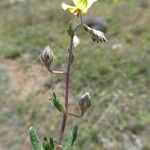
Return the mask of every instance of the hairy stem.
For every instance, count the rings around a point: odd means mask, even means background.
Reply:
[[[60,150],[60,146],[59,145],[61,145],[64,135],[64,133],[66,126],[67,121],[68,105],[69,94],[70,88],[70,78],[71,62],[72,55],[73,45],[73,37],[75,36],[71,36],[70,44],[69,53],[67,66],[67,70],[65,75],[66,79],[65,95],[65,105],[66,111],[63,115],[63,120],[61,126],[59,141],[58,146],[57,146],[56,150]]]
[[[57,145],[56,150],[60,150],[61,148],[62,141],[64,137],[64,134],[67,122],[68,112],[68,102],[69,98],[70,84],[70,79],[71,63],[72,58],[73,44],[73,40],[74,36],[73,34],[70,39],[70,48],[68,50],[69,54],[68,55],[67,70],[65,74],[65,79],[66,77],[65,84],[66,82],[65,91],[65,105],[66,111],[63,115],[63,119],[62,121],[60,133],[59,140]],[[81,23],[74,29],[74,33],[75,35],[75,33],[79,28],[83,26],[82,16],[80,13]]]

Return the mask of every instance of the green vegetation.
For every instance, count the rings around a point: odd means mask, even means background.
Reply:
[[[106,35],[108,40],[107,44],[92,44],[91,38],[84,32],[80,32],[81,43],[74,53],[76,61],[73,65],[72,80],[72,95],[70,107],[72,103],[78,104],[79,97],[86,91],[90,93],[92,101],[92,105],[89,112],[80,120],[73,121],[80,124],[78,139],[74,149],[91,150],[111,149],[110,146],[112,144],[114,150],[118,149],[121,150],[123,145],[125,145],[125,135],[130,139],[133,134],[140,139],[144,150],[150,149],[149,141],[150,137],[148,132],[150,120],[149,105],[150,93],[149,95],[150,82],[149,73],[150,55],[149,50],[150,44],[149,21],[149,14],[150,2],[147,0],[129,0],[121,1],[112,5],[109,1],[99,1],[90,12],[88,15],[104,17],[108,20],[108,31]],[[26,2],[17,2],[12,4],[7,0],[0,1],[0,62],[2,64],[11,59],[19,65],[25,76],[31,71],[31,66],[40,65],[39,60],[39,56],[40,52],[48,43],[54,51],[55,57],[53,66],[59,69],[64,67],[66,56],[63,51],[67,53],[68,43],[66,26],[73,16],[68,15],[64,13],[60,6],[62,1],[56,0],[38,0],[34,1],[26,0]],[[27,128],[34,123],[41,140],[45,134],[49,137],[57,137],[56,132],[61,117],[59,113],[54,113],[55,109],[49,105],[49,101],[46,97],[43,88],[36,84],[40,90],[34,91],[32,85],[29,93],[24,97],[19,97],[20,90],[13,89],[9,82],[11,80],[7,69],[0,64],[0,107],[2,107],[0,114],[0,137],[0,149],[6,149],[17,150],[21,149],[25,141],[27,137],[25,134]],[[64,86],[61,78],[53,76],[54,80],[59,84],[53,87],[62,91]],[[130,146],[137,146],[133,140],[127,141]],[[74,123],[70,118],[69,123],[70,131]],[[14,135],[11,141],[6,140],[8,136]],[[25,63],[29,64],[24,72],[23,67]],[[31,55],[25,62],[26,54]],[[39,77],[39,69],[35,74]],[[25,150],[32,148],[29,145]],[[23,88],[24,84],[22,84],[23,90],[29,90]],[[43,79],[46,75],[42,74]],[[7,132],[4,131],[7,126]],[[76,108],[72,111],[76,112]],[[16,70],[16,77],[18,73]]]

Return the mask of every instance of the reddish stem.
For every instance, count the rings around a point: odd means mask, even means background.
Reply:
[[[56,150],[60,150],[60,146],[58,145],[61,145],[63,139],[66,126],[67,121],[68,105],[69,94],[70,88],[70,78],[71,62],[72,55],[73,43],[73,37],[75,36],[71,36],[70,44],[69,53],[68,61],[67,66],[67,70],[65,76],[66,76],[66,80],[65,95],[65,105],[66,111],[63,116],[63,120],[61,126],[59,141],[57,146]]]
[[[73,46],[73,42],[74,34],[73,36],[72,34],[70,41],[70,47],[68,51],[69,53],[67,65],[67,70],[65,74],[66,79],[65,94],[65,105],[66,111],[63,115],[63,119],[62,121],[61,128],[60,132],[59,141],[57,145],[56,150],[58,150],[62,149],[61,147],[62,141],[64,137],[64,134],[67,122],[68,112],[68,102],[69,98],[70,84],[70,76],[71,66],[72,54]],[[80,14],[81,19],[81,23],[74,29],[74,33],[75,35],[75,33],[79,28],[83,26],[83,24],[82,15]]]

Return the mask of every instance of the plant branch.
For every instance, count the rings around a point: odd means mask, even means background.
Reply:
[[[47,68],[49,72],[54,74],[61,75],[65,75],[66,73],[62,71],[54,71],[49,68]]]
[[[77,118],[81,118],[83,115],[82,114],[78,115],[71,113],[68,112],[67,114],[69,115]]]
[[[74,30],[74,32],[75,32],[80,28],[84,25],[83,24],[79,24]]]
[[[80,15],[81,21],[81,23],[74,29],[74,33],[77,32],[78,29],[84,26],[83,22],[82,15]]]

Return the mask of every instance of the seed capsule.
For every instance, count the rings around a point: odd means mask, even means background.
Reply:
[[[83,115],[91,105],[90,98],[90,96],[88,92],[84,94],[81,98],[79,102],[80,109],[82,114]]]
[[[50,67],[53,60],[54,55],[53,52],[49,46],[45,46],[47,47],[41,52],[40,58],[42,62],[46,67]]]

